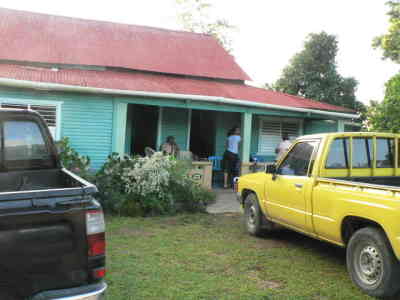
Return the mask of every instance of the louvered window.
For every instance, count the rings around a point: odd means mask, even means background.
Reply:
[[[259,143],[258,152],[259,154],[268,155],[275,155],[275,150],[277,146],[282,140],[282,134],[286,132],[289,136],[289,139],[292,140],[296,138],[299,134],[300,124],[298,120],[288,120],[270,119],[272,120],[265,119],[261,119],[260,122]]]
[[[17,103],[12,103],[4,102],[0,104],[2,108],[26,109],[30,109],[35,111],[39,113],[44,119],[53,137],[54,138],[58,138],[56,137],[57,129],[57,109],[58,109],[57,105],[36,105]]]

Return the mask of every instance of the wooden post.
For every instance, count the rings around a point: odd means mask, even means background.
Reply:
[[[243,113],[242,114],[242,162],[247,164],[250,160],[251,141],[252,121],[252,114],[247,112]]]
[[[126,127],[127,123],[127,112],[128,104],[120,102],[114,100],[113,109],[113,121],[112,144],[112,152],[115,152],[123,156],[125,152]]]
[[[158,119],[157,132],[157,136],[156,151],[160,151],[159,150],[162,144],[162,131],[163,113],[163,107],[159,107]]]
[[[338,126],[337,131],[340,132],[344,132],[344,121],[342,120],[338,120],[337,123]]]

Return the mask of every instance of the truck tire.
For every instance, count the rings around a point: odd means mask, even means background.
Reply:
[[[400,264],[394,254],[390,244],[383,230],[379,228],[371,227],[366,227],[355,232],[352,236],[348,244],[346,253],[347,267],[348,271],[353,282],[365,293],[374,297],[389,297],[395,295],[400,289],[399,279],[400,273]]]
[[[246,196],[244,203],[245,218],[245,222],[246,228],[249,234],[255,236],[261,236],[272,229],[273,225],[272,222],[268,221],[264,216],[259,206],[257,196],[253,193],[251,193]]]

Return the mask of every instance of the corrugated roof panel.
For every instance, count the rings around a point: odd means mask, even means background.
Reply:
[[[232,56],[223,49],[214,38],[208,35],[179,31],[175,31],[148,27],[87,20],[18,11],[0,8],[0,59],[65,64],[108,66],[165,73],[237,80],[250,80],[249,76],[241,69]]]

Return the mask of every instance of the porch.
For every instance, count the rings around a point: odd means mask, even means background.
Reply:
[[[113,140],[112,151],[122,154],[143,155],[147,146],[157,151],[168,136],[174,136],[181,151],[193,154],[193,178],[199,180],[206,186],[211,187],[212,177],[219,171],[215,166],[213,171],[209,157],[216,157],[221,160],[225,147],[226,135],[230,128],[237,126],[241,126],[242,138],[240,153],[241,163],[241,173],[245,174],[253,171],[253,159],[257,159],[258,168],[275,160],[275,148],[281,140],[282,133],[286,133],[293,139],[302,134],[331,131],[344,131],[344,120],[326,120],[327,117],[309,113],[251,108],[241,106],[194,102],[185,100],[169,101],[157,99],[140,99],[122,98],[114,101],[113,123]]]

